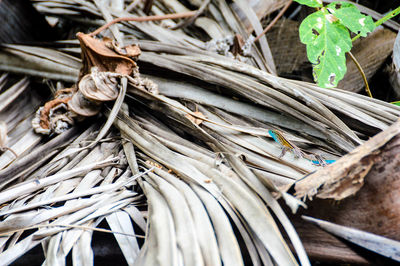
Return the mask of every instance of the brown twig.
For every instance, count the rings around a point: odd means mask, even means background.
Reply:
[[[365,86],[365,88],[366,92],[369,97],[373,98],[372,94],[370,90],[368,82],[364,71],[363,70],[361,66],[357,60],[351,52],[348,52],[349,55],[351,59],[352,59],[359,71],[362,76]]]
[[[272,26],[276,24],[276,23],[283,15],[292,3],[292,0],[289,0],[287,4],[283,7],[279,13],[263,31],[262,33],[257,36],[254,40],[254,43],[259,40],[262,36],[272,28]]]
[[[155,21],[169,19],[176,19],[194,16],[196,13],[196,11],[192,11],[188,12],[178,13],[163,15],[150,16],[136,17],[123,17],[117,18],[107,23],[96,30],[90,33],[89,32],[89,36],[94,36],[98,34],[112,25],[119,22],[126,21],[134,21],[138,22],[151,21]]]

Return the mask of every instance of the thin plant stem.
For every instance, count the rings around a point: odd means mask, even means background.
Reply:
[[[359,71],[362,76],[365,86],[365,88],[366,92],[369,97],[373,98],[372,94],[370,90],[369,86],[365,73],[362,68],[358,61],[357,60],[351,52],[348,52],[348,53],[350,57],[353,61],[357,67]]]
[[[156,21],[168,19],[176,19],[190,17],[195,15],[197,11],[190,11],[188,12],[178,13],[163,15],[147,16],[137,17],[123,17],[117,18],[107,23],[96,30],[90,33],[89,32],[89,36],[94,36],[98,34],[112,25],[119,22],[126,21],[134,21],[138,22],[151,21]]]
[[[390,12],[386,15],[377,21],[375,22],[375,26],[377,27],[383,24],[383,23],[396,16],[400,13],[400,6],[394,10]],[[359,34],[352,39],[352,43],[353,42],[362,36]]]
[[[292,0],[289,0],[287,4],[283,7],[279,13],[263,31],[262,33],[257,36],[254,40],[254,42],[258,41],[262,36],[272,28],[272,26],[276,24],[276,23],[283,15],[292,3]]]

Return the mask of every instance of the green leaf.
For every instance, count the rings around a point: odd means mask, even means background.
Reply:
[[[337,18],[338,18],[341,23],[351,31],[357,34],[360,33],[361,36],[365,37],[368,33],[373,31],[376,27],[371,17],[361,14],[357,7],[351,3],[345,2],[333,2],[326,7],[328,11]]]
[[[299,28],[301,42],[307,45],[307,55],[309,60],[313,65],[313,72],[314,78],[320,87],[328,88],[337,86],[337,84],[344,76],[347,70],[345,53],[351,50],[352,44],[349,32],[339,21],[334,21],[331,14],[325,9],[321,9],[305,18]]]
[[[400,101],[396,101],[394,102],[391,103],[398,106],[400,106]]]
[[[300,3],[298,4],[306,5],[310,7],[323,7],[322,0],[295,0],[293,1]]]

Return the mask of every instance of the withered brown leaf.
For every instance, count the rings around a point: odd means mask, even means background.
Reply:
[[[118,73],[124,75],[131,75],[135,67],[136,69],[136,64],[133,60],[126,56],[120,55],[108,47],[107,40],[103,41],[92,37],[86,34],[80,32],[76,35],[80,43],[83,66],[80,74],[80,78],[89,73],[92,67],[98,67],[99,71],[107,72],[111,72]],[[140,54],[140,49],[137,47],[136,52]],[[130,53],[132,53],[132,48],[130,48]]]
[[[71,91],[71,95],[56,95],[54,99],[45,104],[45,106],[39,109],[35,117],[32,121],[32,125],[37,133],[48,134],[55,132],[60,133],[74,123],[74,118],[79,120],[85,117],[97,115],[100,112],[103,102],[115,100],[119,94],[119,79],[123,76],[128,77],[132,76],[138,78],[138,85],[143,86],[144,80],[140,79],[137,66],[135,61],[140,54],[140,48],[136,45],[121,48],[114,40],[107,38],[102,40],[94,38],[87,34],[81,33],[77,33],[77,37],[80,42],[81,49],[82,65],[78,83],[75,85],[76,91]],[[53,110],[57,109],[56,115],[51,115]],[[60,106],[65,106],[64,110],[61,110]]]

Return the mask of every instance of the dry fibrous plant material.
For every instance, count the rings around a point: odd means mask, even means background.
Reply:
[[[41,243],[46,254],[45,264],[63,263],[71,250],[73,263],[77,265],[89,265],[95,256],[90,244],[94,233],[88,229],[98,227],[104,221],[109,225],[128,265],[184,264],[237,265],[253,264],[310,265],[307,255],[293,226],[277,201],[280,196],[294,210],[305,205],[281,189],[322,167],[288,152],[280,159],[282,147],[267,134],[269,129],[281,130],[287,139],[306,151],[335,159],[362,143],[371,133],[388,128],[400,113],[400,108],[338,89],[324,91],[312,84],[274,76],[274,66],[265,36],[261,40],[261,46],[252,45],[252,32],[239,20],[240,12],[257,32],[263,31],[257,13],[261,10],[274,10],[284,5],[287,1],[261,1],[263,7],[255,11],[247,1],[236,1],[236,7],[226,1],[190,2],[190,7],[180,0],[155,1],[145,9],[152,16],[186,13],[193,7],[205,9],[190,26],[179,28],[186,20],[146,21],[124,21],[111,25],[115,17],[141,17],[144,3],[140,1],[34,1],[38,10],[61,21],[68,16],[84,33],[102,25],[110,26],[95,38],[90,34],[78,33],[77,39],[60,41],[54,48],[8,45],[0,51],[1,70],[54,79],[66,83],[38,114],[37,125],[53,132],[74,121],[72,128],[48,140],[31,132],[37,145],[33,151],[14,162],[0,159],[4,169],[0,171],[0,177],[11,176],[1,184],[0,202],[5,203],[0,210],[3,220],[0,224],[0,231],[4,233],[0,256],[1,262],[10,263]],[[86,118],[91,127],[82,129],[87,123],[76,123],[79,117],[97,115],[96,119]],[[292,253],[280,227],[286,232],[297,256]],[[108,116],[106,125],[114,125],[109,134],[101,115]],[[139,244],[137,233],[145,236],[144,245]],[[30,108],[29,122],[38,104]],[[15,133],[10,131],[10,143],[14,141]],[[66,120],[59,113],[75,119]]]
[[[156,86],[149,81],[142,80],[135,62],[140,54],[140,48],[136,45],[132,45],[125,47],[119,47],[116,42],[108,38],[101,40],[93,38],[87,34],[77,33],[77,37],[80,42],[82,63],[78,82],[71,88],[58,91],[55,96],[55,99],[50,101],[38,110],[35,118],[33,119],[32,124],[37,133],[46,134],[55,133],[60,134],[74,124],[74,120],[81,120],[87,117],[96,115],[100,112],[103,102],[116,100],[119,94],[120,86],[119,78],[123,77],[128,77],[133,80],[137,88],[142,89],[146,89],[146,85],[154,92],[156,92]]]

